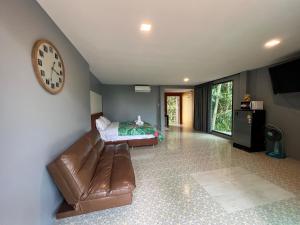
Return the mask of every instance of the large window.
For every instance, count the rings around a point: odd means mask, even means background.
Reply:
[[[230,81],[228,82],[220,83],[212,86],[211,95],[211,130],[217,132],[222,133],[228,135],[232,135],[232,105],[233,99],[232,101],[233,91],[233,83],[234,82]]]

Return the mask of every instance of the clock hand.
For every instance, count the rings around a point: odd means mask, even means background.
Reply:
[[[53,67],[52,69],[56,74],[60,76],[60,75]]]
[[[52,76],[53,70],[51,70],[50,79],[52,84]]]
[[[54,68],[55,62],[54,60],[53,65],[51,68],[51,84],[52,82],[52,76]]]

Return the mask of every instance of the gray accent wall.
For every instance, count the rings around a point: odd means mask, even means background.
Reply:
[[[143,121],[149,122],[155,126],[158,126],[159,98],[159,87],[153,86],[150,88],[152,89],[150,93],[136,93],[133,85],[101,85],[101,92],[103,104],[103,112],[110,120],[115,121],[122,121],[135,120],[139,114],[141,116]]]
[[[267,124],[272,124],[282,129],[284,133],[284,147],[287,153],[287,155],[293,158],[300,159],[299,135],[300,127],[300,92],[294,93],[279,94],[277,95],[273,94],[272,85],[268,69],[267,67],[243,72],[238,74],[220,79],[210,83],[215,84],[232,80],[234,85],[233,90],[233,109],[239,109],[244,95],[248,93],[252,96],[252,100],[260,100],[264,101],[264,107],[266,111],[266,120]],[[211,133],[229,139],[233,139],[231,137],[214,132]],[[163,96],[161,93],[161,99]],[[234,130],[233,135],[234,137]]]
[[[54,223],[54,213],[62,199],[47,171],[46,165],[84,133],[90,129],[89,82],[89,67],[87,63],[79,53],[35,1],[2,0],[0,10],[0,43],[1,47],[0,60],[0,102],[1,106],[0,119],[0,177],[1,185],[0,198],[1,202],[0,209],[0,225],[49,225]],[[66,72],[66,80],[64,90],[57,95],[51,95],[40,86],[34,74],[31,62],[31,51],[35,40],[43,38],[52,41],[59,50],[64,60]]]
[[[294,93],[282,94],[274,95],[273,93],[271,81],[268,70],[268,68],[263,68],[248,72],[248,91],[252,96],[253,100],[264,100],[264,106],[266,111],[267,123],[275,125],[282,129],[284,133],[284,145],[287,152],[288,156],[295,158],[300,159],[300,146],[299,142],[300,122],[300,93]]]

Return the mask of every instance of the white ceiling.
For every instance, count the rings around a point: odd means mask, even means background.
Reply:
[[[269,64],[300,49],[300,0],[187,0],[183,1],[165,0],[161,1],[155,0],[111,0],[107,1],[99,0],[76,1],[72,0],[37,0],[44,9],[77,48],[89,63],[91,71],[98,77],[101,82],[109,84],[146,84],[155,85],[196,84],[230,75]],[[139,27],[144,20],[151,21],[153,29],[151,33],[146,35],[140,32]],[[273,38],[281,38],[283,43],[272,49],[263,48],[264,43]],[[184,77],[190,77],[188,84],[183,82]]]

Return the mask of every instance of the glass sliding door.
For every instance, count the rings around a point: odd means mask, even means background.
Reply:
[[[230,81],[222,83],[212,85],[211,94],[211,130],[217,132],[228,135],[232,136],[232,120],[233,114],[232,110],[233,98],[233,81]]]

